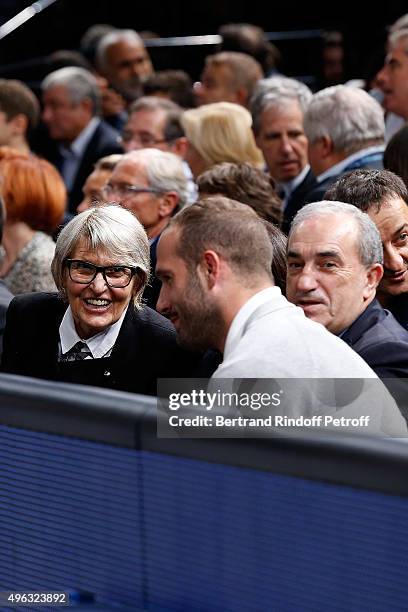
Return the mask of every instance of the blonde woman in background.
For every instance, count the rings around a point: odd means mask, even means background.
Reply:
[[[257,167],[262,167],[264,163],[261,151],[257,148],[251,128],[252,120],[250,113],[243,107],[237,104],[226,102],[221,102],[205,105],[195,109],[191,109],[184,112],[181,121],[188,143],[186,159],[195,178],[216,164],[224,162],[230,162],[234,163],[247,162]]]

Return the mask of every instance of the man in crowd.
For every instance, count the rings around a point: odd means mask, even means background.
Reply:
[[[99,41],[96,53],[96,63],[100,74],[105,77],[112,88],[123,97],[126,106],[140,96],[142,92],[142,82],[153,73],[153,67],[149,56],[142,39],[133,29],[117,29],[108,33]]]
[[[383,104],[386,110],[392,112],[408,121],[408,29],[406,26],[399,29],[394,23],[394,27],[388,39],[388,52],[384,66],[377,77],[381,83],[381,87],[384,93],[384,99]]]
[[[133,212],[144,227],[150,242],[151,267],[153,272],[156,264],[156,251],[158,239],[174,214],[187,203],[187,183],[184,172],[181,159],[173,154],[155,149],[141,149],[127,153],[115,167],[105,189],[105,200],[118,202]],[[151,284],[144,293],[144,297],[148,305],[154,308],[160,291],[160,284],[156,277],[152,277]]]
[[[288,261],[287,294],[288,300],[302,308],[307,317],[322,324],[331,332],[339,336],[357,352],[381,378],[408,378],[408,332],[401,327],[392,314],[382,308],[376,298],[376,290],[383,274],[383,252],[379,233],[371,218],[350,204],[323,201],[306,205],[299,212],[293,221],[288,241]]]
[[[43,98],[43,120],[47,127],[49,136],[38,152],[57,166],[61,173],[69,194],[69,212],[74,214],[82,198],[82,187],[98,159],[111,154],[122,152],[119,134],[98,117],[100,97],[96,80],[92,74],[85,69],[73,67],[66,67],[50,73],[42,82]]]
[[[362,169],[347,174],[338,179],[332,186],[325,196],[328,200],[339,200],[353,205],[369,215],[378,228],[382,241],[384,256],[384,275],[379,286],[378,297],[382,305],[393,313],[396,319],[408,330],[408,194],[407,189],[402,179],[393,173],[385,170],[376,170]]]
[[[148,96],[137,99],[129,108],[128,118],[122,134],[125,151],[146,148],[156,148],[165,151],[169,151],[184,158],[187,145],[180,119],[183,111],[178,105],[171,101],[160,97]]]
[[[181,123],[182,109],[176,104],[169,100],[157,97],[149,96],[137,99],[129,108],[128,117],[122,136],[125,150],[129,151],[147,148],[155,148],[173,153],[183,159],[183,167],[188,183],[188,200],[191,204],[196,200],[197,192],[191,171],[188,165],[184,160],[187,148],[187,143]]]
[[[0,146],[8,146],[21,152],[26,154],[30,153],[30,148],[28,140],[30,133],[37,125],[40,114],[40,107],[36,97],[30,89],[20,81],[14,80],[0,79]]]
[[[307,153],[307,140],[303,125],[304,115],[312,96],[310,90],[303,84],[293,79],[277,76],[260,82],[251,104],[253,127],[257,145],[262,150],[269,173],[276,182],[277,189],[282,199],[283,209],[283,218],[282,229],[287,233],[292,218],[297,210],[304,202],[308,192],[315,186],[315,179],[310,169]]]
[[[232,51],[225,51],[207,57],[204,70],[200,82],[195,85],[195,94],[199,105],[223,101],[232,102],[247,107],[256,85],[263,75],[262,69],[259,63],[253,58],[246,54]]]
[[[313,96],[305,115],[305,130],[309,143],[308,154],[311,167],[319,185],[308,194],[306,203],[322,200],[327,189],[337,178],[346,172],[359,168],[372,168],[381,169],[384,150],[384,119],[382,107],[366,92],[358,88],[339,85],[321,90]]]
[[[223,355],[223,361],[214,374],[214,379],[254,378],[302,378],[351,377],[372,378],[375,374],[360,357],[341,340],[327,331],[324,327],[306,318],[302,310],[291,305],[273,285],[271,270],[272,246],[264,224],[250,207],[220,196],[213,196],[186,208],[173,218],[163,232],[158,246],[156,273],[162,281],[162,288],[157,306],[158,310],[168,316],[175,326],[180,344],[195,349],[217,348]],[[406,431],[405,422],[395,405],[385,407],[374,401],[375,406],[366,406],[365,410],[372,410],[374,430],[401,433]],[[296,405],[287,405],[285,410],[311,414],[317,409],[315,401],[300,395]],[[327,385],[318,380],[314,390],[328,389]],[[314,396],[317,403],[323,398]]]

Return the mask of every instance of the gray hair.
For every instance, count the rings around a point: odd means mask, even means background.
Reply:
[[[155,112],[162,111],[164,114],[164,118],[163,135],[168,143],[184,136],[184,131],[181,125],[181,120],[183,112],[182,108],[177,104],[171,100],[156,96],[142,96],[133,102],[128,109],[128,118],[134,113],[141,111]]]
[[[86,69],[78,67],[68,66],[52,72],[46,76],[41,85],[42,91],[46,91],[52,87],[63,86],[67,91],[72,102],[76,104],[80,103],[83,99],[88,98],[93,102],[94,114],[98,113],[100,105],[100,94],[96,78]]]
[[[107,49],[121,41],[127,42],[131,44],[133,43],[141,47],[144,47],[144,43],[142,39],[136,31],[131,29],[114,29],[113,31],[109,32],[102,37],[98,43],[95,56],[97,68],[104,71],[107,67],[106,57],[107,55]]]
[[[173,213],[174,214],[188,203],[188,184],[182,161],[178,156],[172,153],[152,148],[146,148],[137,150],[131,151],[123,156],[122,161],[131,161],[135,163],[142,163],[146,170],[147,179],[150,187],[162,193],[173,191],[179,195],[179,202]]]
[[[313,95],[310,89],[304,83],[291,78],[280,76],[275,76],[259,81],[250,102],[250,108],[253,120],[253,129],[255,134],[259,134],[262,113],[268,108],[273,107],[284,108],[288,101],[297,101],[303,114],[306,112]]]
[[[392,29],[388,38],[388,42],[391,47],[394,47],[396,43],[400,40],[404,40],[405,38],[406,43],[404,51],[408,55],[408,24],[396,29]]]
[[[149,280],[150,268],[150,252],[148,240],[145,230],[138,220],[131,212],[116,204],[108,204],[85,210],[73,218],[63,229],[59,235],[56,243],[55,254],[51,266],[54,281],[62,296],[65,297],[65,260],[71,257],[79,243],[83,238],[89,250],[99,250],[107,253],[114,263],[135,267],[141,284],[134,298],[135,307],[140,308],[143,291]]]
[[[343,152],[348,155],[370,145],[383,144],[385,130],[383,110],[378,102],[366,92],[359,88],[349,87],[342,85],[337,85],[320,91],[314,95],[305,116],[304,125],[306,136],[311,144],[323,137],[329,137],[332,141],[335,150]]]
[[[408,12],[400,17],[389,27],[389,31],[391,34],[399,30],[408,28]]]
[[[171,100],[165,98],[154,96],[143,96],[134,101],[130,106],[128,110],[128,114],[130,115],[135,112],[143,110],[152,111],[162,110],[170,112],[173,111],[178,111],[183,112],[180,106]]]
[[[341,202],[333,201],[322,201],[305,205],[296,215],[292,223],[289,235],[289,239],[301,223],[318,215],[343,214],[353,218],[358,228],[357,246],[361,262],[364,266],[370,266],[378,263],[383,264],[383,249],[380,234],[375,224],[368,214],[364,213],[353,205]]]

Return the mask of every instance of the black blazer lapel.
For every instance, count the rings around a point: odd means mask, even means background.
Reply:
[[[285,208],[283,215],[282,229],[285,233],[289,233],[290,226],[293,219],[296,214],[302,207],[306,203],[305,199],[307,195],[317,184],[316,180],[311,170],[309,170],[304,179],[292,193]]]

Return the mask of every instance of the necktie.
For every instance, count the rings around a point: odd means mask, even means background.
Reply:
[[[84,360],[88,356],[92,354],[86,343],[82,341],[78,341],[72,348],[60,357],[60,362],[79,361]]]

